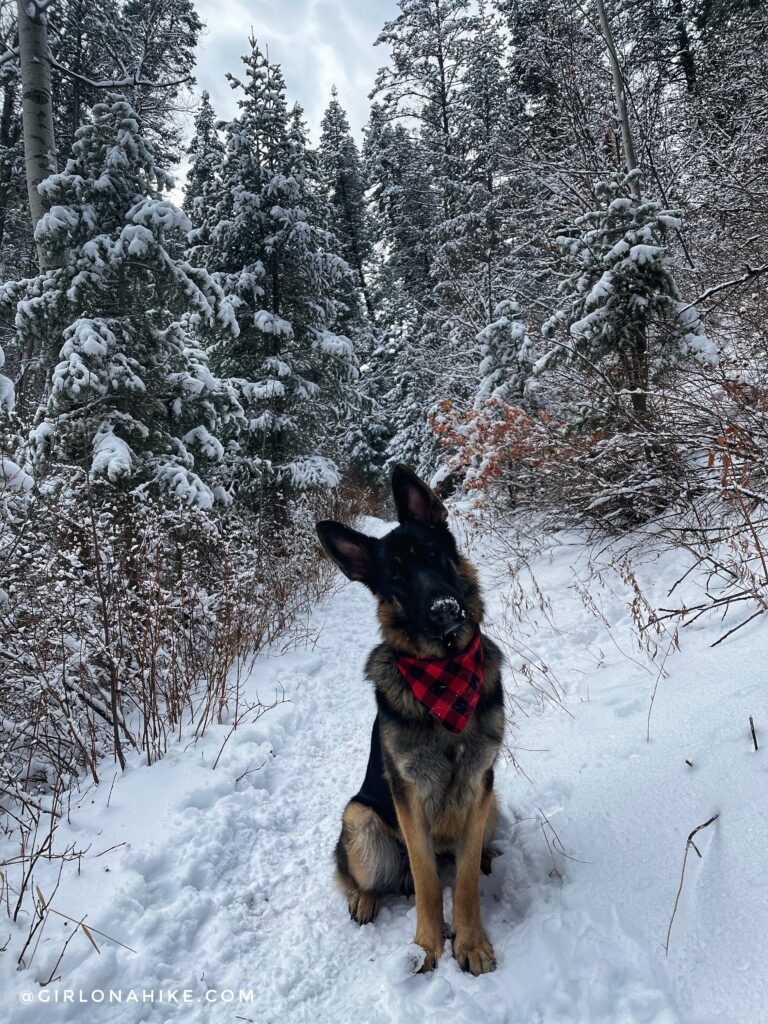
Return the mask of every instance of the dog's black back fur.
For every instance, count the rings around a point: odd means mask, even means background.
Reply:
[[[374,810],[391,829],[396,830],[398,826],[396,812],[391,790],[385,774],[384,765],[384,757],[381,743],[379,719],[378,713],[373,725],[368,763],[364,780],[361,788],[353,798],[357,802]]]

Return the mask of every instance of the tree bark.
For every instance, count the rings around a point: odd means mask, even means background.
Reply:
[[[18,18],[19,54],[22,88],[22,114],[26,178],[33,230],[45,211],[45,204],[37,186],[57,168],[57,156],[53,123],[51,69],[46,16],[37,12],[26,0],[17,0]],[[36,249],[41,273],[55,265],[54,256],[39,242]]]
[[[18,133],[17,122],[13,115],[13,111],[15,96],[15,86],[10,83],[5,86],[2,111],[0,118],[0,148],[3,154],[0,164],[0,248],[4,242],[7,211],[13,168],[13,149],[18,139]]]
[[[635,153],[628,112],[624,81],[609,20],[603,0],[596,0],[601,30],[606,45],[611,71],[616,105],[621,134],[624,160],[628,173],[636,170],[638,165]],[[640,197],[640,189],[638,180],[633,180],[631,187],[632,193],[638,200]]]
[[[685,76],[687,90],[690,95],[697,93],[697,74],[696,63],[693,53],[690,36],[688,30],[682,0],[672,0],[672,10],[676,19],[675,29],[678,57]]]

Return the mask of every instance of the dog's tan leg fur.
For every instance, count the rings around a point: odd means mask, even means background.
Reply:
[[[445,924],[443,916],[442,891],[437,872],[435,852],[422,807],[415,791],[411,788],[407,793],[395,798],[395,806],[400,827],[407,848],[414,885],[417,917],[417,927],[414,941],[425,950],[426,956],[422,971],[426,972],[434,969],[444,948]]]
[[[493,970],[495,966],[494,950],[485,933],[481,919],[480,906],[479,877],[485,832],[489,816],[497,815],[496,803],[492,791],[485,791],[471,806],[468,813],[463,834],[457,849],[457,869],[454,893],[454,907],[453,924],[455,936],[453,942],[453,953],[462,970],[467,970],[476,976]]]
[[[350,801],[344,811],[342,818],[343,831],[342,835],[347,861],[348,875],[344,876],[337,871],[337,882],[347,896],[351,917],[359,924],[366,924],[373,920],[376,914],[379,894],[376,887],[376,872],[380,870],[383,853],[382,845],[376,842],[378,833],[385,827],[370,809],[354,801]],[[391,871],[395,870],[394,865],[385,865]]]

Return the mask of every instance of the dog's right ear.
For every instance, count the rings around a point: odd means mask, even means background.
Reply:
[[[316,529],[323,548],[339,568],[349,579],[368,583],[372,574],[373,560],[374,539],[335,521],[321,521],[316,524]]]

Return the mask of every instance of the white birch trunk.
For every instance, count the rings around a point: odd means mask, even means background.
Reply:
[[[603,0],[596,0],[601,30],[606,45],[612,76],[615,100],[620,127],[624,160],[628,173],[637,169],[637,163],[631,131],[627,105],[624,81],[609,21]],[[632,192],[635,198],[640,198],[639,182],[635,180],[632,184]]]
[[[19,55],[22,89],[22,116],[26,179],[33,229],[45,211],[43,200],[38,190],[39,183],[58,169],[52,110],[51,65],[45,14],[39,14],[27,0],[17,0],[18,16]],[[50,253],[38,244],[38,256],[41,272],[54,265],[55,261]]]

